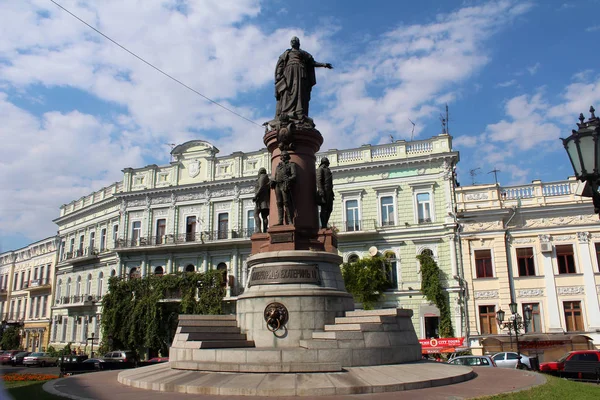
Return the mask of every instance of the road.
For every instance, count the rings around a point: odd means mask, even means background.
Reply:
[[[16,366],[14,367],[10,365],[0,365],[0,374],[15,373],[31,373],[44,374],[59,375],[60,371],[60,367],[43,367],[45,368],[37,367]]]

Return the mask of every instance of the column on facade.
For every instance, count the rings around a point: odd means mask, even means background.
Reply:
[[[578,239],[579,253],[584,280],[584,286],[586,302],[586,307],[588,319],[588,331],[594,331],[600,329],[600,305],[597,293],[595,277],[590,251],[589,240],[589,232],[577,232]]]
[[[169,254],[167,261],[166,272],[168,274],[172,274],[173,272],[173,263],[174,265],[173,258],[173,254]]]
[[[555,253],[555,249],[551,253],[547,252],[541,253],[542,257],[542,263],[544,270],[544,275],[546,290],[546,305],[549,324],[548,328],[548,332],[558,332],[562,333],[563,331],[561,324],[556,285],[555,280],[554,271],[552,263],[552,259]],[[540,237],[540,241],[547,241],[547,239]]]
[[[140,270],[140,275],[142,278],[146,276],[147,262],[145,255],[144,257],[141,261],[141,267],[140,265],[141,272]]]
[[[456,241],[456,235],[452,234],[451,234],[447,236],[448,240],[448,243],[450,251],[450,261],[451,265],[452,277],[457,276],[458,276],[458,264],[457,260]]]
[[[207,252],[203,252],[202,255],[202,260],[203,258],[202,265],[202,270],[204,273],[208,272],[208,254]]]

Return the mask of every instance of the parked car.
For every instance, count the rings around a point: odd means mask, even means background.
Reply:
[[[23,365],[28,367],[34,365],[38,365],[42,367],[49,366],[57,366],[57,357],[50,356],[49,353],[43,352],[35,352],[30,354],[23,359]]]
[[[494,360],[489,356],[485,355],[481,356],[476,356],[471,355],[467,356],[459,356],[452,359],[447,364],[460,365],[471,366],[492,367],[496,367]]]
[[[0,364],[10,364],[11,362],[12,357],[16,354],[21,352],[21,350],[6,350],[8,351],[4,351],[0,356]]]
[[[570,360],[577,361],[600,361],[600,350],[578,350],[576,351],[572,351],[565,354],[560,358],[556,361],[550,362],[545,362],[540,364],[540,372],[553,373],[557,373],[563,371],[565,366],[565,362]]]
[[[135,353],[133,351],[125,350],[117,350],[119,351],[114,351],[104,354],[103,358],[105,362],[128,362],[132,363],[136,361]]]
[[[14,366],[23,365],[24,358],[30,354],[32,353],[30,352],[21,352],[17,353],[11,357],[11,365]]]
[[[518,352],[501,352],[493,355],[492,358],[498,367],[505,368],[516,368],[518,361]],[[528,370],[532,369],[531,361],[529,357],[521,353],[521,362]]]
[[[155,357],[148,360],[148,363],[157,363],[168,362],[169,360],[169,358],[167,357]]]
[[[82,364],[94,364],[95,368],[98,369],[102,369],[102,365],[101,364],[105,363],[105,360],[100,358],[89,358],[83,361],[82,360]]]
[[[59,365],[65,363],[78,363],[82,362],[87,359],[88,359],[88,355],[63,355],[58,357],[57,362]]]

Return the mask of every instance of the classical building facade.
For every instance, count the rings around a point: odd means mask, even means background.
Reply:
[[[5,252],[0,255],[0,310],[3,328],[7,326],[19,326],[21,330],[21,348],[30,351],[41,351],[47,348],[50,336],[51,306],[52,287],[55,270],[57,243],[55,236],[38,241],[18,250]]]
[[[525,309],[530,308],[533,316],[527,328],[527,335],[521,338],[525,352],[532,351],[542,358],[552,359],[577,346],[588,347],[590,340],[600,344],[600,227],[590,199],[574,195],[578,182],[572,179],[567,181],[546,183],[535,181],[529,185],[509,187],[494,185],[478,185],[458,188],[456,194],[463,264],[462,273],[467,294],[468,334],[473,348],[497,352],[496,345],[515,341],[504,331],[500,331],[496,319],[496,312],[501,308],[510,317],[509,303],[513,301],[518,304],[518,313],[523,317]]]
[[[254,209],[254,186],[260,167],[270,170],[270,156],[266,149],[217,157],[218,149],[205,141],[196,140],[174,147],[170,165],[123,169],[123,180],[61,207],[59,216],[55,221],[59,228],[59,249],[53,307],[51,343],[58,348],[70,343],[84,351],[93,331],[95,339],[100,337],[102,296],[107,292],[107,281],[110,276],[131,277],[187,271],[222,270],[227,279],[226,300],[233,310],[237,295],[243,291],[249,273],[245,261],[251,250],[250,237],[255,230]],[[377,253],[389,258],[394,267],[390,273],[393,289],[385,293],[384,306],[412,308],[415,312],[414,323],[420,337],[436,335],[438,311],[421,297],[419,267],[416,256],[424,251],[431,251],[444,273],[450,294],[455,328],[460,333],[463,327],[459,281],[452,278],[458,274],[459,257],[454,218],[454,169],[459,155],[452,150],[451,136],[444,134],[426,140],[376,145],[344,150],[331,150],[318,154],[316,167],[321,157],[328,156],[334,176],[335,204],[329,223],[338,231],[338,245],[345,261]]]

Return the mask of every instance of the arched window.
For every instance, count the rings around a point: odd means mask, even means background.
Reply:
[[[140,272],[138,268],[134,267],[135,268],[131,268],[129,275],[130,280],[131,279],[135,279],[140,277]]]
[[[100,272],[98,276],[97,293],[97,295],[98,297],[102,297],[103,293],[103,272]]]
[[[185,272],[195,272],[195,266],[192,264],[188,264],[185,268]]]
[[[86,285],[86,289],[85,293],[86,295],[90,295],[92,291],[92,273],[88,274]]]
[[[111,271],[111,277],[115,277],[116,275],[116,271],[117,270],[113,269]]]
[[[154,270],[154,274],[157,275],[162,276],[164,273],[163,267],[161,266],[157,266]]]
[[[422,250],[420,254],[423,255],[427,255],[425,254],[432,256],[430,257],[434,257],[434,253],[433,252],[431,249],[426,248]]]
[[[75,290],[75,296],[80,296],[81,294],[81,276],[78,276],[77,278]]]
[[[391,289],[396,290],[398,287],[398,280],[397,261],[395,253],[391,251],[389,251],[384,254],[384,258],[386,259],[386,269],[387,277],[390,283]]]
[[[348,258],[348,263],[352,264],[353,263],[358,262],[360,258],[359,257],[359,256],[355,254],[351,254]]]
[[[62,279],[59,279],[56,292],[56,301],[57,303],[61,301],[62,289]]]
[[[70,297],[71,293],[71,284],[72,282],[70,277],[69,276],[66,286],[66,297]]]
[[[221,271],[222,277],[222,286],[225,287],[227,283],[227,264],[223,262],[222,262],[217,265],[217,270],[220,271]]]

